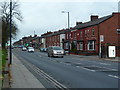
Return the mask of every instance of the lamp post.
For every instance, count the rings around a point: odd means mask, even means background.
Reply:
[[[10,64],[12,64],[12,50],[11,46],[12,38],[11,34],[12,30],[12,0],[10,0]]]
[[[71,30],[70,29],[70,19],[69,12],[65,11],[62,11],[62,13],[67,13],[68,15],[68,30]],[[70,39],[69,34],[71,33],[68,33],[68,54],[70,54]],[[71,31],[67,31],[69,32]]]

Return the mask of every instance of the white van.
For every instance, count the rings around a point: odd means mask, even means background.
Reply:
[[[47,50],[48,56],[49,57],[62,57],[63,59],[64,53],[64,49],[60,48],[62,47],[56,46],[50,46],[50,48],[49,46]]]

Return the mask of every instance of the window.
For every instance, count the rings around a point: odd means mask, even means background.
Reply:
[[[67,35],[67,40],[68,38],[68,33]]]
[[[92,32],[92,36],[96,35],[93,33],[95,32],[93,27]]]
[[[85,30],[85,36],[87,36],[87,30]]]
[[[68,49],[68,43],[66,43],[66,49]]]
[[[80,37],[82,37],[82,31],[80,31]]]
[[[80,50],[83,50],[83,42],[80,42]]]
[[[95,41],[88,41],[88,50],[95,50]]]
[[[79,43],[77,43],[77,50],[79,50]]]
[[[78,38],[76,36],[76,32],[74,32],[74,39]]]

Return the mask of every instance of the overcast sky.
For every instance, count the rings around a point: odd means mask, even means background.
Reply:
[[[19,32],[17,36],[16,40],[12,40],[14,41],[18,40],[25,36],[32,35],[34,34],[34,30],[36,34],[40,36],[42,34],[47,32],[48,31],[56,31],[65,28],[67,28],[67,13],[61,13],[61,11],[65,11],[70,12],[70,26],[73,27],[75,26],[76,22],[76,21],[81,22],[86,22],[90,20],[90,15],[99,15],[99,17],[107,16],[108,15],[112,14],[112,12],[117,12],[118,10],[118,0],[109,0],[105,2],[102,0],[98,2],[98,0],[91,0],[91,2],[88,0],[84,0],[80,1],[80,0],[44,0],[38,1],[40,0],[34,0],[34,2],[29,0],[27,0],[23,2],[23,0],[19,0],[20,4],[20,9],[22,13],[23,18],[24,18],[22,23],[16,22],[17,23],[19,28]]]

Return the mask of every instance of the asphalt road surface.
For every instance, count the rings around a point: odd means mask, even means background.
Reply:
[[[22,51],[21,49],[13,49],[13,52],[23,63],[35,76],[46,88],[118,88],[118,82],[120,78],[118,76],[118,63],[114,62],[99,60],[96,59],[98,58],[93,58],[89,56],[81,56],[69,55],[65,55],[64,58],[58,58],[48,57],[47,54],[48,53],[36,51],[34,53],[30,53],[26,51]]]

